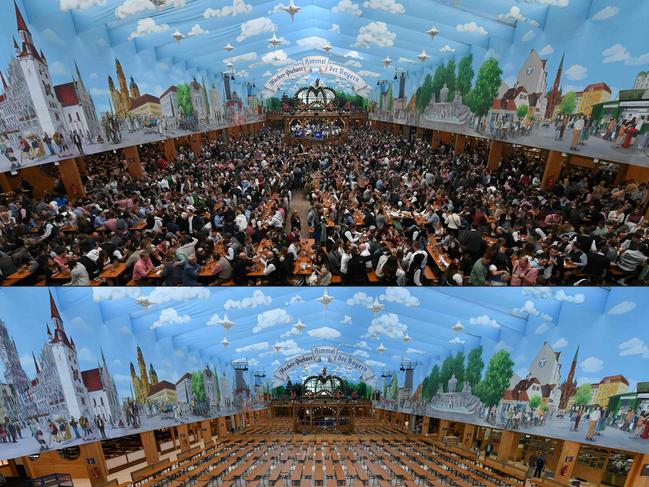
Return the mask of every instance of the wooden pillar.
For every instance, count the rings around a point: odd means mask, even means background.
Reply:
[[[81,179],[79,170],[76,163],[75,159],[66,159],[59,162],[59,173],[67,193],[70,198],[77,198],[85,195],[85,191]]]
[[[633,181],[639,184],[649,182],[649,167],[632,165],[620,165],[615,181],[615,185],[627,181]]]
[[[108,470],[102,448],[100,442],[93,442],[80,445],[81,457],[87,469],[88,477],[92,486],[95,486],[103,484],[107,481]]]
[[[3,193],[7,193],[13,191],[12,187],[10,183],[9,176],[5,173],[0,173],[0,189],[1,189]]]
[[[79,156],[75,158],[76,160],[79,171],[82,175],[88,174],[87,163],[85,157],[86,156]]]
[[[636,454],[632,467],[628,474],[624,487],[649,487],[649,476],[641,476],[642,471],[645,467],[649,470],[649,454]]]
[[[551,188],[559,178],[563,164],[563,157],[560,151],[549,151],[541,183],[543,189]]]
[[[466,145],[466,136],[462,134],[456,134],[455,136],[454,149],[454,153],[455,155],[459,155],[463,153]]]
[[[450,421],[442,419],[441,418],[439,422],[438,439],[442,442],[446,436],[448,436],[449,427],[450,425]]]
[[[146,460],[148,465],[151,465],[159,461],[159,454],[156,439],[153,431],[148,431],[140,433],[140,437],[141,441],[144,451]]]
[[[200,157],[201,155],[201,134],[197,133],[195,134],[191,134],[190,137],[190,144],[193,152],[196,157]]]
[[[181,424],[176,427],[179,439],[179,444],[181,452],[186,451],[190,449],[190,445],[188,429],[188,424]]]
[[[220,438],[227,435],[228,431],[226,421],[226,417],[220,417],[218,418],[217,429],[218,437]]]
[[[176,155],[176,151],[174,139],[166,139],[163,141],[163,145],[165,156],[166,160],[170,162],[171,162],[175,161]]]
[[[503,149],[505,144],[502,141],[492,140],[490,145],[490,149],[488,158],[487,169],[492,172],[495,172],[498,168],[503,156]]]
[[[468,449],[472,449],[475,443],[476,425],[466,423],[464,427],[462,442],[463,446]]]
[[[431,140],[431,148],[433,149],[437,149],[440,147],[441,141],[440,132],[436,130],[433,130]]]
[[[564,441],[563,444],[557,465],[557,469],[555,473],[555,480],[562,484],[567,484],[572,476],[580,446],[579,443],[568,441]],[[636,484],[630,484],[632,485],[636,486]]]
[[[416,130],[416,136],[418,139],[422,139],[424,134],[424,128],[422,127],[417,127]]]
[[[423,417],[422,422],[421,434],[426,435],[428,434],[428,432],[430,424],[430,418],[428,417]]]
[[[128,170],[131,176],[138,178],[142,177],[144,173],[139,154],[138,147],[136,146],[132,146],[126,147],[123,150],[127,165]]]
[[[204,444],[210,442],[212,439],[211,427],[211,423],[210,420],[205,420],[200,422],[201,434]]]
[[[504,430],[502,433],[500,443],[498,449],[497,455],[497,459],[504,462],[508,461],[511,456],[513,451],[518,448],[519,433]]]

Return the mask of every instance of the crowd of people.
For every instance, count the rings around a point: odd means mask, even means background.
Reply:
[[[575,284],[643,284],[649,280],[647,225],[644,217],[649,197],[647,184],[615,180],[615,174],[570,167],[544,190],[541,185],[545,161],[520,149],[505,157],[495,172],[487,171],[488,146],[482,145],[455,155],[449,145],[435,148],[420,138],[405,139],[368,128],[352,130],[345,144],[287,145],[282,132],[269,129],[237,140],[204,140],[199,155],[180,145],[175,160],[168,160],[158,144],[143,145],[139,150],[145,173],[139,180],[130,175],[120,151],[86,157],[88,173],[83,176],[86,196],[74,199],[58,193],[36,198],[27,183],[21,192],[4,195],[0,201],[0,279],[7,283],[84,285],[119,284],[189,285],[207,284],[272,285],[303,284],[468,285],[521,286]]]

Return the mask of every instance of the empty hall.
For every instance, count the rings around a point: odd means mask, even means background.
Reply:
[[[603,287],[538,288],[532,292],[511,288],[260,288],[44,288],[0,289],[0,363],[3,373],[0,431],[1,472],[7,485],[96,487],[283,486],[593,486],[636,487],[646,485],[649,456],[649,383],[646,379],[646,329],[636,325],[648,311],[643,288]]]

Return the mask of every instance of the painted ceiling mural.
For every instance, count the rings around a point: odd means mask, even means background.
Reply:
[[[649,412],[649,331],[641,324],[647,315],[647,291],[639,288],[431,289],[409,288],[275,289],[139,288],[58,288],[25,290],[0,289],[0,409],[4,431],[22,431],[16,443],[0,443],[0,457],[8,458],[47,448],[58,448],[83,441],[87,434],[76,440],[74,429],[81,416],[91,419],[97,439],[96,416],[102,417],[108,437],[231,413],[235,409],[258,407],[267,394],[282,394],[288,383],[299,384],[325,367],[351,384],[363,384],[364,393],[382,407],[584,442],[589,412],[599,407],[603,413],[596,444],[649,453],[649,424],[643,420]],[[316,354],[322,358],[294,366],[295,358]],[[58,439],[49,433],[51,421],[67,433]],[[411,389],[403,368],[414,368]]]
[[[603,160],[649,164],[647,145],[649,134],[649,42],[643,32],[649,20],[649,3],[611,0],[310,0],[284,2],[245,0],[13,0],[0,3],[0,71],[3,76],[0,99],[0,170],[4,170],[159,139],[256,119],[260,110],[265,82],[279,71],[301,65],[307,56],[327,56],[329,63],[352,73],[347,79],[313,71],[284,82],[277,93],[292,95],[296,89],[323,77],[322,82],[351,95],[364,83],[368,88],[360,91],[374,118],[481,136],[503,138],[519,143],[594,156]]]

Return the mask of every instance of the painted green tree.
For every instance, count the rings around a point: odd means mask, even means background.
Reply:
[[[432,80],[432,91],[436,102],[440,102],[440,92],[444,84],[445,72],[445,68],[444,64],[437,66],[435,73]]]
[[[392,376],[391,391],[391,396],[392,400],[397,400],[398,398],[398,382],[397,375],[396,373]]]
[[[465,356],[463,352],[457,352],[452,361],[453,369],[453,373],[457,381],[456,387],[456,391],[447,391],[450,392],[461,392],[464,383],[465,377],[465,365],[464,367]]]
[[[265,100],[266,109],[267,108],[270,110],[278,110],[282,108],[282,103],[280,99],[276,97],[272,97]]]
[[[474,115],[478,116],[480,119],[486,115],[491,107],[494,99],[496,98],[501,82],[502,71],[497,60],[492,57],[482,64],[478,73],[475,85],[469,95],[469,106]]]
[[[539,396],[533,396],[533,397],[529,399],[528,404],[529,408],[533,410],[534,410],[540,406],[541,402],[541,397]]]
[[[220,387],[218,373],[215,373],[215,377],[214,375],[215,381],[215,392],[216,400],[219,404],[221,400],[221,398]],[[216,371],[216,368],[213,369]]]
[[[272,389],[272,393],[273,397],[278,398],[282,398],[285,396],[286,392],[286,388],[283,386],[279,386]]]
[[[453,96],[456,89],[456,66],[455,61],[452,59],[448,61],[448,62],[444,69],[444,81],[449,91],[449,101],[453,100]]]
[[[439,388],[440,382],[440,369],[438,365],[435,365],[432,369],[429,378],[429,398],[432,398],[437,392]]]
[[[429,390],[429,384],[430,380],[429,376],[426,376],[422,382],[422,391],[421,395],[423,400],[428,400],[430,399]]]
[[[498,404],[508,386],[512,376],[514,363],[510,357],[510,353],[505,350],[498,350],[492,357],[488,364],[484,380],[479,383],[476,389],[475,393],[484,405],[490,408],[490,410]]]
[[[529,106],[525,104],[518,107],[517,108],[517,116],[521,119],[525,118],[525,117],[528,113],[529,109]]]
[[[422,399],[429,400],[433,398],[436,393],[440,383],[439,376],[439,366],[435,365],[432,369],[430,374],[424,378],[422,385]]]
[[[182,83],[177,86],[177,98],[178,106],[182,107],[185,116],[191,116],[193,113],[193,109],[191,101],[189,86],[187,83]]]
[[[444,392],[451,392],[447,390],[448,386],[448,382],[453,374],[453,357],[446,357],[442,364],[440,372],[440,381],[442,384]]]
[[[393,103],[393,93],[392,84],[389,84],[389,86],[386,95],[386,107],[387,111],[392,111]]]
[[[197,371],[192,374],[191,383],[192,393],[194,398],[196,402],[205,402],[206,398],[204,386],[203,375],[201,371]]]
[[[577,390],[574,397],[574,404],[577,406],[585,406],[591,403],[592,397],[592,388],[590,384],[582,384]]]
[[[430,74],[427,74],[422,85],[418,88],[416,92],[416,96],[415,107],[418,112],[423,112],[426,108],[430,102],[433,95],[433,79]]]
[[[462,96],[463,100],[464,100],[471,89],[472,81],[475,73],[472,66],[473,58],[472,54],[469,54],[461,59],[458,65],[458,71],[457,75],[456,88]]]
[[[465,375],[465,380],[468,381],[472,389],[474,389],[480,381],[484,365],[482,357],[482,346],[478,346],[470,351],[467,357],[467,363]]]
[[[204,99],[204,100],[206,111],[209,115],[210,111],[210,107],[209,103],[208,94],[204,81],[201,83]]]
[[[563,97],[559,106],[559,113],[564,114],[571,114],[575,111],[577,104],[577,97],[576,93],[571,91]]]

